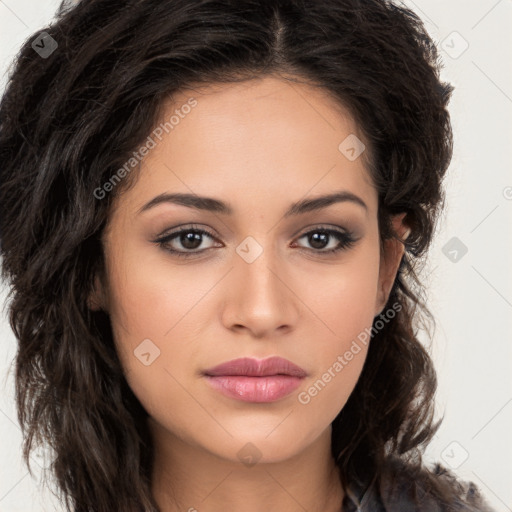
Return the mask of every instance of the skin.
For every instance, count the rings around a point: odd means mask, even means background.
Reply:
[[[239,83],[210,86],[181,92],[164,109],[165,120],[192,96],[198,103],[145,157],[136,184],[117,197],[103,239],[106,263],[105,279],[98,279],[90,307],[105,309],[110,315],[117,349],[130,387],[148,412],[155,449],[152,489],[162,512],[193,511],[339,511],[343,495],[336,466],[330,453],[331,424],[346,402],[359,377],[367,351],[367,345],[306,405],[297,398],[323,375],[384,308],[403,253],[403,243],[389,240],[380,252],[377,216],[377,194],[360,157],[351,162],[337,147],[351,133],[363,140],[351,116],[323,90],[273,77]],[[208,386],[200,371],[239,357],[265,358],[274,355],[285,357],[309,373],[297,390],[274,403],[249,403],[229,398]],[[181,192],[213,197],[231,204],[233,215],[203,211],[165,202],[138,214],[141,207],[162,192]],[[362,198],[368,209],[348,201],[287,218],[282,217],[291,203],[344,189]],[[215,240],[205,235],[197,248],[187,249],[178,236],[167,246],[194,254],[191,258],[178,258],[153,241],[181,225],[212,231]],[[321,252],[338,245],[338,239],[330,235],[322,246],[303,235],[321,226],[354,233],[355,245],[328,256]],[[248,235],[255,239],[264,252],[250,264],[235,251]],[[161,351],[150,365],[143,365],[133,352],[147,338]],[[237,454],[249,441],[256,449],[256,464],[247,466]],[[403,235],[403,214],[393,218],[396,231]]]

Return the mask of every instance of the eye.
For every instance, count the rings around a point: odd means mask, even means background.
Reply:
[[[356,240],[352,233],[321,227],[319,227],[300,236],[299,239],[306,239],[307,243],[311,245],[313,249],[307,249],[313,252],[323,254],[331,254],[352,247]]]
[[[154,241],[157,244],[167,251],[180,257],[185,257],[200,253],[212,247],[213,246],[206,247],[202,246],[205,237],[214,240],[215,238],[213,234],[206,230],[190,227],[182,227]]]
[[[158,245],[168,252],[179,257],[192,257],[214,247],[214,244],[204,247],[205,239],[216,240],[216,237],[209,231],[191,226],[183,226],[153,241]],[[304,239],[312,248],[304,248],[310,252],[323,255],[332,254],[351,247],[357,241],[354,237],[352,233],[324,227],[318,227],[315,229],[307,232],[300,236],[298,240]],[[295,242],[292,247],[296,246]]]

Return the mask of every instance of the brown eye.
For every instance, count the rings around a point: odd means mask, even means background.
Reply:
[[[302,235],[299,240],[305,238],[310,246],[312,251],[323,254],[331,254],[351,247],[356,241],[351,233],[343,232],[337,230],[321,228],[317,228]]]
[[[215,238],[211,233],[203,229],[188,227],[183,227],[154,241],[165,250],[178,256],[183,256],[185,257],[201,253],[208,249],[214,247],[211,245],[206,247],[202,247],[205,241],[205,237],[214,240]]]

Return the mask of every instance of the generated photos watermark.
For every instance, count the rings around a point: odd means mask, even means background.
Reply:
[[[107,193],[111,192],[119,182],[135,168],[151,150],[155,148],[162,139],[164,135],[170,133],[192,110],[198,103],[195,98],[189,98],[180,108],[175,110],[173,115],[170,116],[169,120],[161,123],[157,126],[147,138],[144,144],[138,148],[138,150],[133,152],[131,157],[111,176],[109,180],[104,183],[101,187],[97,187],[93,193],[96,199],[100,200],[106,197]]]
[[[330,367],[323,373],[321,377],[306,390],[299,393],[297,398],[300,404],[305,405],[309,404],[313,397],[317,396],[319,392],[323,390],[331,380],[337,376],[354,358],[362,349],[361,345],[366,346],[373,335],[379,332],[402,308],[401,303],[395,302],[392,306],[379,316],[379,320],[375,321],[371,329],[367,328],[358,334],[357,338],[352,341],[350,348],[341,355],[339,355]]]

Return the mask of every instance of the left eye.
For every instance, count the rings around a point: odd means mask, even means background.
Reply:
[[[213,247],[213,245],[197,250],[201,245],[205,236],[215,241],[214,235],[206,230],[194,228],[180,228],[180,229],[166,235],[154,241],[167,251],[181,257],[193,256]],[[356,241],[351,233],[325,228],[318,228],[300,236],[297,240],[306,239],[312,248],[304,248],[318,254],[323,254],[334,253],[351,247]],[[171,245],[176,241],[181,245],[181,249]]]
[[[347,233],[332,229],[318,228],[302,235],[299,239],[306,238],[309,244],[313,246],[313,251],[320,253],[333,253],[351,247],[355,241],[351,233]],[[329,247],[329,243],[337,239],[337,243]]]

